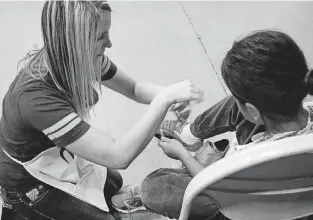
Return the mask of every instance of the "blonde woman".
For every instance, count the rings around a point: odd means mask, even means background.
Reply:
[[[44,4],[42,15],[42,30],[44,41],[43,48],[28,55],[26,64],[19,72],[9,89],[3,101],[3,109],[1,123],[0,176],[1,196],[6,206],[14,210],[26,219],[36,220],[45,219],[79,220],[114,219],[109,213],[110,208],[106,201],[123,186],[121,177],[114,169],[126,169],[131,163],[145,148],[155,133],[170,106],[174,104],[202,98],[200,92],[191,82],[187,80],[168,87],[161,87],[145,83],[136,82],[121,71],[104,54],[105,49],[112,46],[109,36],[111,20],[111,10],[109,4],[104,1],[89,2],[85,1],[49,1]],[[140,103],[150,104],[148,110],[125,136],[117,140],[93,127],[84,120],[88,116],[90,107],[97,102],[98,97],[95,91],[101,84]]]

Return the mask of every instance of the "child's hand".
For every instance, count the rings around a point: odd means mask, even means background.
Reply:
[[[163,152],[169,157],[173,159],[177,159],[180,160],[184,154],[188,153],[188,152],[182,144],[178,141],[174,139],[170,139],[165,137],[162,137],[158,145],[162,148]]]

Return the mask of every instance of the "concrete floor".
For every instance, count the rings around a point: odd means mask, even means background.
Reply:
[[[293,37],[303,50],[311,67],[313,68],[313,2],[170,2],[166,1],[154,2],[132,2],[112,1],[111,5],[113,9],[112,20],[111,39],[114,46],[106,52],[116,64],[136,80],[152,82],[163,85],[169,85],[178,81],[188,78],[205,91],[205,101],[193,108],[192,118],[225,96],[228,91],[224,87],[220,75],[220,65],[225,53],[232,45],[233,41],[254,30],[275,28],[284,31]],[[40,27],[40,19],[43,2],[0,2],[0,9],[0,55],[1,65],[0,98],[2,98],[15,75],[17,62],[36,44],[40,47],[42,43]],[[146,107],[126,99],[120,95],[106,89],[103,92],[103,98],[95,108],[95,114],[92,120],[93,125],[109,133],[117,139],[129,130],[145,111]],[[177,166],[177,162],[166,157],[159,148],[153,139],[147,148],[123,174],[125,180],[125,184],[138,183],[148,174],[157,168]]]

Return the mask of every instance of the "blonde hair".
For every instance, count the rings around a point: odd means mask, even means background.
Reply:
[[[100,63],[95,63],[96,43],[100,28],[97,27],[105,20],[105,14],[111,11],[109,4],[105,1],[48,1],[44,4],[41,21],[44,44],[43,48],[28,53],[25,59],[25,71],[35,79],[43,79],[48,73],[57,87],[71,102],[77,113],[82,117],[88,117],[90,104],[95,102],[94,97],[94,87],[101,88],[100,84],[101,80]]]

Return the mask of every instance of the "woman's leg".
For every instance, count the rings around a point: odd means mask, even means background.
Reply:
[[[25,192],[8,190],[0,187],[1,191],[0,195],[11,209],[28,220],[45,220],[49,219],[62,220],[66,219],[67,220],[114,220],[110,213],[105,212],[70,195],[62,191],[42,183],[33,187]],[[107,201],[109,201],[113,195],[119,191],[123,184],[122,177],[118,171],[108,169],[107,177],[107,181],[104,188],[104,194]]]
[[[140,187],[140,195],[143,202],[147,209],[162,215],[172,218],[178,218],[180,213],[182,203],[184,194],[187,187],[192,178],[185,169],[167,169],[165,168],[154,171],[145,178]],[[204,190],[201,194],[194,199],[190,212],[190,219],[197,220],[212,218],[216,216],[219,212],[218,207],[214,203],[207,195]]]
[[[11,209],[5,208],[3,208],[2,213],[2,215],[1,220],[26,220],[25,218],[21,216],[15,211]]]
[[[111,214],[103,211],[97,208],[78,199],[73,197],[66,193],[62,191],[42,183],[33,187],[25,192],[12,191],[8,191],[3,188],[2,194],[5,201],[15,211],[28,220],[46,220],[50,219],[57,220],[87,220],[114,220]]]
[[[112,211],[111,198],[122,188],[123,184],[123,180],[121,175],[117,170],[109,169],[108,167],[107,172],[107,177],[106,182],[104,188],[104,195],[107,203],[109,207],[110,211]]]

